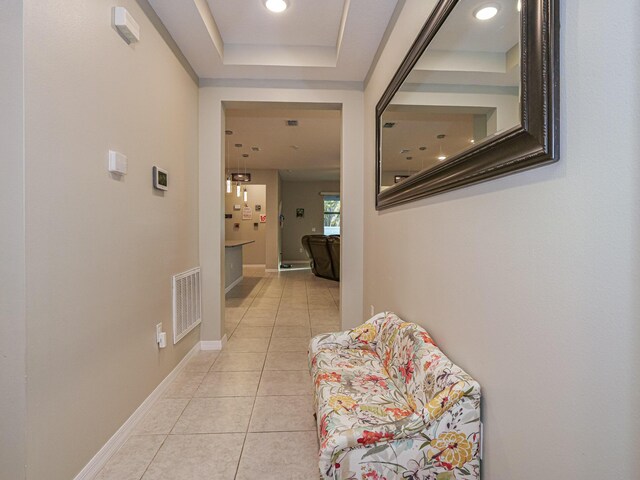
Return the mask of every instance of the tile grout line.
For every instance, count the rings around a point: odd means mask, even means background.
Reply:
[[[261,370],[260,375],[254,396],[251,411],[244,436],[243,442],[238,459],[234,476],[234,480],[237,478],[245,447],[253,415],[262,378],[264,372],[264,368],[266,363],[266,359],[273,334],[273,327],[271,333],[267,347],[267,352],[265,355],[265,359]],[[278,310],[282,297],[282,293],[281,291],[280,300],[278,304]],[[264,283],[261,288],[258,293],[264,288]],[[258,297],[254,297],[254,300],[251,302],[253,305],[253,301]],[[277,317],[277,310],[276,315]]]

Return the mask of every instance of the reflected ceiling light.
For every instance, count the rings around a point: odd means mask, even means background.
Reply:
[[[489,4],[479,8],[474,11],[474,17],[479,20],[485,21],[495,17],[499,10],[498,6],[494,4]]]
[[[447,136],[444,134],[440,134],[436,136],[439,141],[439,156],[436,158],[440,161],[444,161],[447,158],[446,155],[444,155],[442,148],[442,140]]]
[[[517,11],[520,12],[522,7],[522,3],[521,0],[518,0],[517,5]]]
[[[275,13],[279,13],[285,11],[288,6],[287,2],[284,0],[266,0],[265,3],[266,8],[271,11]]]

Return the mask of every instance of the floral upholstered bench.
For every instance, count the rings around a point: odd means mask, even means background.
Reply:
[[[392,313],[380,313],[355,329],[343,332],[318,335],[311,340],[309,356],[314,385],[315,405],[320,443],[320,471],[324,479],[345,480],[468,480],[480,478],[480,386],[440,351],[426,331],[416,324],[405,322]]]

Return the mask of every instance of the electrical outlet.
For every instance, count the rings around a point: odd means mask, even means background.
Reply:
[[[160,343],[161,336],[162,332],[162,323],[158,323],[156,326],[156,343]]]
[[[375,310],[374,305],[370,305],[370,310],[371,316],[374,316],[375,314]]]

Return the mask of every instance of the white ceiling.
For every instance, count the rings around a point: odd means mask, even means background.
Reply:
[[[366,76],[399,0],[289,0],[290,7],[279,15],[267,10],[262,0],[148,0],[197,74],[201,79],[302,80],[362,82]]]
[[[279,169],[282,179],[290,181],[315,180],[338,180],[340,176],[341,114],[338,106],[328,105],[323,108],[314,108],[305,104],[269,104],[233,102],[226,105],[225,112],[225,129],[233,131],[232,135],[225,135],[225,149],[227,153],[226,166],[228,171],[244,171],[245,161],[247,171],[254,169]],[[288,127],[285,121],[294,119],[299,121],[298,127]],[[256,152],[250,148],[256,146],[261,150]],[[242,143],[242,147],[234,146]],[[243,154],[249,155],[246,159]]]

